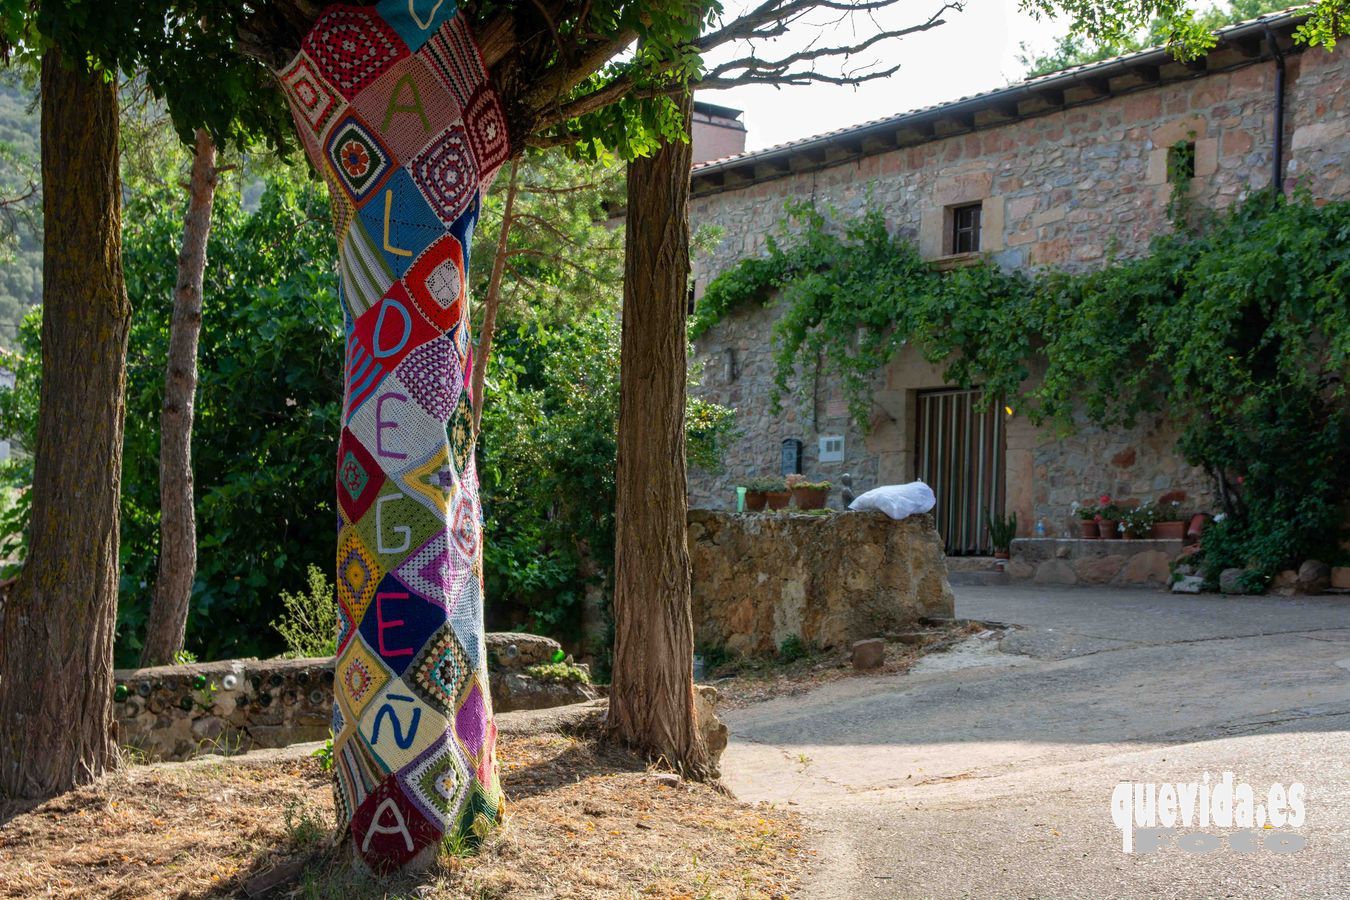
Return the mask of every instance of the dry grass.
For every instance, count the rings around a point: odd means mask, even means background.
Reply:
[[[802,694],[823,684],[845,678],[885,676],[907,672],[922,655],[945,650],[967,637],[991,627],[983,623],[967,620],[956,620],[921,629],[912,642],[888,638],[885,663],[881,668],[859,671],[852,669],[850,650],[832,650],[812,652],[802,658],[786,663],[777,657],[759,657],[738,659],[717,667],[710,682],[718,690],[718,709],[734,709],[778,697]]]
[[[604,744],[550,734],[503,740],[499,754],[509,801],[505,826],[491,836],[475,857],[444,854],[432,872],[394,883],[364,878],[347,863],[347,849],[330,846],[333,810],[329,775],[307,758],[127,767],[97,784],[73,792],[17,815],[0,827],[0,897],[241,897],[273,880],[272,897],[563,898],[656,897],[763,898],[790,896],[805,862],[797,818],[785,811],[741,804],[710,786],[686,783],[666,784],[633,755]]]

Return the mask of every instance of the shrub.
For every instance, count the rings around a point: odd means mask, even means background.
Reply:
[[[541,682],[548,683],[566,683],[591,684],[591,679],[587,671],[573,664],[565,662],[554,662],[529,666],[524,673]]]
[[[788,663],[804,658],[810,651],[799,635],[793,634],[784,638],[779,647],[779,657],[783,662]]]
[[[284,614],[271,624],[282,637],[287,647],[286,655],[299,658],[332,656],[336,654],[337,608],[333,589],[323,571],[318,566],[310,565],[307,571],[308,590],[296,593],[281,591],[280,596],[284,610]]]

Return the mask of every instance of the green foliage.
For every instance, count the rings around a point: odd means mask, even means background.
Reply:
[[[325,772],[331,772],[334,764],[333,751],[333,736],[330,728],[330,735],[321,746],[317,748],[310,754],[317,762],[321,770]]]
[[[793,488],[799,488],[805,490],[817,490],[830,491],[832,488],[832,483],[828,481],[812,482],[804,481],[798,481],[793,484]]]
[[[590,684],[591,680],[587,671],[577,666],[565,662],[553,662],[531,666],[525,670],[525,674],[541,682],[552,683]]]
[[[1007,551],[1016,535],[1018,521],[1015,511],[1006,517],[996,515],[991,511],[986,512],[986,520],[992,544],[996,550]]]
[[[779,656],[782,662],[790,663],[806,657],[809,653],[809,649],[800,636],[792,633],[783,639],[779,647]]]
[[[1178,231],[1185,231],[1190,227],[1193,207],[1192,182],[1195,169],[1195,154],[1194,133],[1192,132],[1190,141],[1183,139],[1176,142],[1168,149],[1167,160],[1167,180],[1171,187],[1167,208],[1167,217]]]
[[[287,655],[299,658],[332,656],[336,654],[337,607],[333,588],[323,570],[314,564],[307,568],[307,590],[293,593],[284,590],[280,592],[284,615],[272,621],[272,627],[282,636],[287,648]]]
[[[1350,490],[1350,435],[1345,386],[1350,364],[1350,203],[1315,204],[1304,196],[1293,201],[1260,193],[1191,230],[1158,236],[1148,255],[1082,274],[1043,271],[1033,277],[984,264],[943,274],[923,263],[909,242],[891,237],[879,212],[836,225],[810,207],[792,207],[785,234],[770,245],[768,260],[746,261],[712,282],[699,315],[703,330],[739,304],[772,301],[774,289],[787,308],[772,333],[776,365],[774,402],[789,392],[802,364],[840,376],[855,421],[865,429],[875,372],[907,343],[944,368],[950,384],[985,387],[986,403],[1005,397],[1032,419],[1069,431],[1085,424],[1119,427],[1164,409],[1180,430],[1178,449],[1193,464],[1205,467],[1215,479],[1228,516],[1206,539],[1207,566],[1246,566],[1266,575],[1299,558],[1335,556],[1340,508]],[[1044,377],[1029,381],[1030,361],[1042,362]],[[1112,518],[1121,513],[1111,508],[1077,513]]]
[[[313,564],[328,569],[333,556],[332,457],[340,410],[341,315],[331,261],[333,241],[323,189],[278,171],[270,178],[255,210],[246,211],[238,194],[222,189],[218,196],[208,252],[193,458],[197,497],[198,569],[187,624],[188,648],[204,659],[270,654],[282,649],[281,639],[267,626],[276,614],[276,598],[291,574]],[[124,220],[124,266],[133,312],[129,350],[122,484],[121,584],[116,655],[119,665],[135,664],[157,573],[159,420],[184,195],[176,185],[144,188],[131,199]],[[0,427],[22,451],[33,447],[40,380],[40,316],[35,311],[20,330],[20,352],[6,360],[17,376],[14,391],[0,390]],[[19,508],[5,530],[22,532],[27,510]],[[22,470],[14,483],[27,484]]]
[[[32,107],[36,93],[14,70],[0,70],[0,348],[15,347],[18,327],[26,311],[41,300],[42,257],[41,248],[41,205],[39,161],[39,125],[37,113]]]
[[[1180,521],[1182,517],[1179,501],[1175,501],[1168,503],[1151,503],[1146,505],[1150,518],[1150,523]]]
[[[622,292],[624,230],[608,225],[609,209],[624,203],[623,168],[580,164],[555,150],[527,153],[519,162],[517,189],[503,275],[499,317],[517,324],[538,322],[549,328],[563,326],[595,308],[617,308]],[[474,297],[485,298],[499,236],[511,166],[503,168],[494,188],[484,199],[482,216],[474,239],[476,265],[470,275]]]
[[[750,479],[746,483],[747,491],[753,493],[779,493],[788,490],[786,481],[783,477],[769,476],[762,476]]]
[[[283,816],[286,835],[292,848],[303,850],[312,848],[323,842],[328,836],[330,829],[325,823],[321,812],[313,808],[301,800],[290,800],[284,805]]]
[[[1120,518],[1120,523],[1124,531],[1131,532],[1137,536],[1147,536],[1150,528],[1156,520],[1157,506],[1147,503],[1131,508],[1125,509]]]
[[[1004,273],[988,264],[959,269],[945,276],[931,269],[907,240],[892,239],[879,210],[836,226],[808,203],[792,203],[781,234],[768,242],[768,258],[743,261],[712,280],[695,314],[690,333],[701,334],[727,312],[746,302],[773,302],[775,289],[787,310],[773,330],[775,373],[769,402],[776,411],[797,382],[799,361],[810,361],[812,379],[824,372],[841,378],[852,416],[866,428],[875,372],[909,341],[917,343],[931,362],[947,361],[949,381],[969,384],[978,365],[989,398],[1013,394],[1027,373],[1024,362],[1031,352],[1030,337],[1015,328],[1029,297],[1030,283],[1021,275]],[[947,359],[953,352],[976,343],[985,357]]]
[[[519,627],[571,641],[579,635],[583,600],[588,590],[604,591],[613,564],[616,442],[619,392],[619,325],[611,310],[599,308],[578,316],[570,325],[550,328],[540,321],[502,323],[488,367],[488,394],[480,439],[479,470],[485,517],[484,565],[489,621],[495,627]],[[732,411],[690,398],[687,414],[688,457],[691,465],[717,465]]]
[[[1031,77],[1157,46],[1166,46],[1181,62],[1201,57],[1216,45],[1214,30],[1290,6],[1285,0],[1228,0],[1227,5],[1213,5],[1203,10],[1190,9],[1184,0],[1143,0],[1134,4],[1114,0],[1018,0],[1022,9],[1041,17],[1064,17],[1070,21],[1069,34],[1058,40],[1052,52],[1034,57],[1024,54],[1020,59]],[[1295,30],[1295,41],[1334,50],[1337,39],[1345,34],[1350,0],[1322,0],[1309,8],[1309,19]]]

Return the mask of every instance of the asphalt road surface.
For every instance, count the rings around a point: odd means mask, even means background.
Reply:
[[[1150,591],[1012,586],[957,588],[957,616],[1018,625],[1000,640],[974,639],[951,653],[933,655],[908,675],[853,679],[728,713],[733,738],[721,764],[728,784],[742,799],[790,805],[806,817],[817,854],[801,896],[815,898],[963,897],[1350,897],[1350,597],[1292,599],[1173,595]],[[1304,785],[1304,823],[1296,829],[1178,828],[1159,833],[1160,849],[1127,855],[1112,816],[1112,791],[1120,782],[1199,783],[1207,771],[1216,782],[1224,771],[1253,788],[1258,803],[1268,800],[1271,783]],[[1203,853],[1181,849],[1180,841],[1201,847],[1216,840],[1220,848]]]

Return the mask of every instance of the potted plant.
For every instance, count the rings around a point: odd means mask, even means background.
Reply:
[[[995,516],[991,511],[986,513],[986,520],[996,559],[1007,560],[1010,556],[1010,549],[1011,541],[1015,538],[1017,530],[1017,517],[1015,512],[1007,517]]]
[[[1179,540],[1185,538],[1186,524],[1182,519],[1179,501],[1174,500],[1169,503],[1162,503],[1155,506],[1152,534],[1154,539]]]
[[[754,480],[754,486],[764,495],[766,507],[771,510],[779,510],[787,507],[791,499],[792,495],[785,479],[778,477],[765,477]]]
[[[813,482],[804,481],[794,481],[791,488],[792,496],[796,506],[800,509],[811,510],[824,508],[829,494],[833,486],[829,481]]]
[[[1114,539],[1119,537],[1119,522],[1122,512],[1121,508],[1113,502],[1108,495],[1103,495],[1100,499],[1101,506],[1098,511],[1097,522],[1099,537],[1103,539]]]
[[[746,507],[747,511],[757,512],[765,509],[768,491],[781,490],[784,486],[782,479],[767,477],[758,477],[749,480],[746,485]]]
[[[1153,522],[1154,510],[1151,504],[1144,504],[1125,511],[1121,519],[1123,534],[1126,539],[1140,539],[1148,536]]]
[[[1080,534],[1080,539],[1098,539],[1097,519],[1099,510],[1096,506],[1089,504],[1077,507],[1074,514],[1079,518]]]

